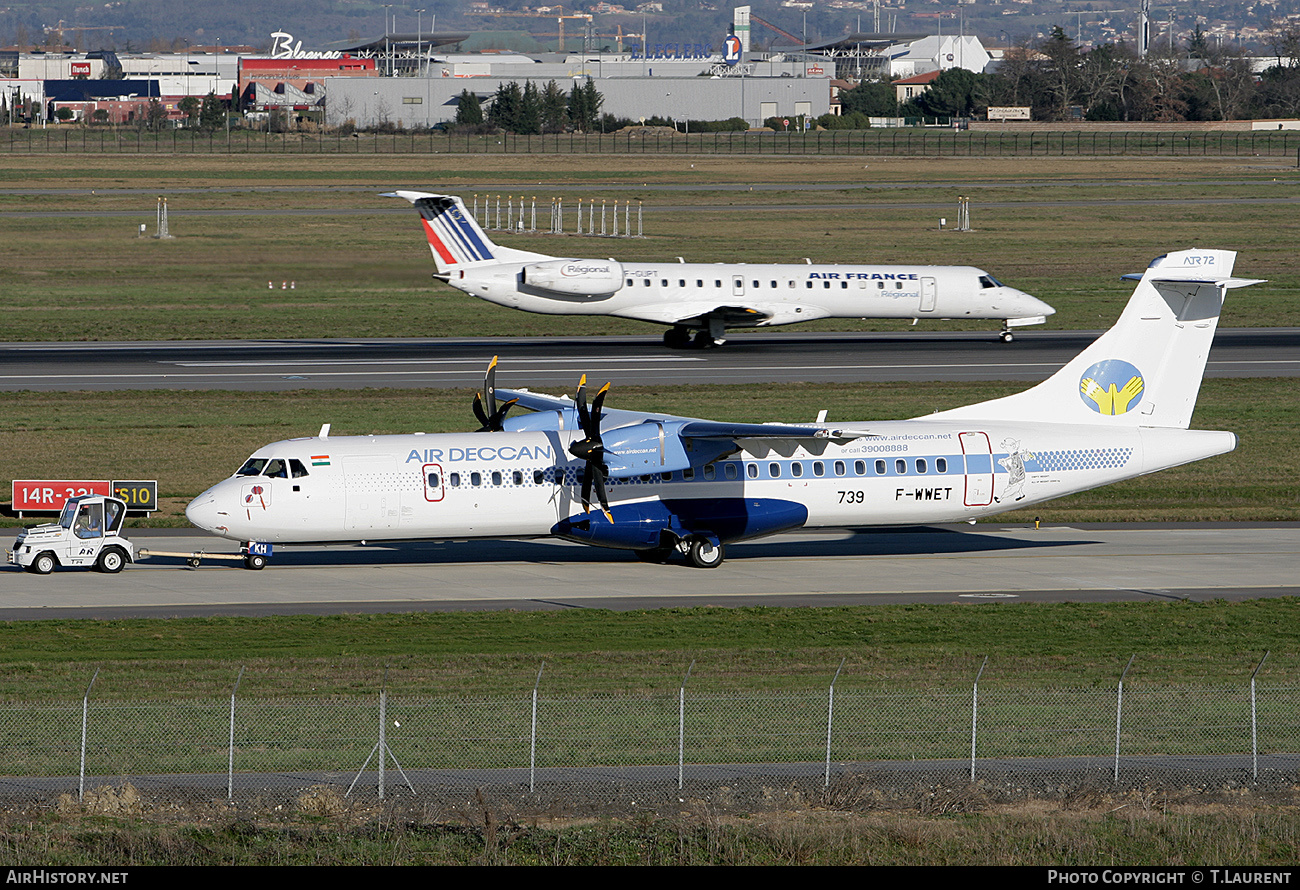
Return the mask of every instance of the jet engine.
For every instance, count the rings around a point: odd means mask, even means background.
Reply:
[[[609,260],[598,260],[577,259],[573,260],[555,260],[525,265],[521,271],[521,281],[524,286],[568,296],[609,296],[621,288],[623,279],[623,268],[620,262]]]

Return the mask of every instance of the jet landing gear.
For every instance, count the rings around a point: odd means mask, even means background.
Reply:
[[[999,336],[1002,342],[1007,343],[1013,342],[1014,336],[1009,324],[1004,321],[1004,324]]]
[[[669,328],[663,335],[663,342],[666,347],[674,349],[685,349],[689,348],[704,349],[714,348],[724,344],[726,340],[725,333],[725,327],[721,324],[710,319],[708,329],[698,330],[693,333],[691,329],[680,325]]]

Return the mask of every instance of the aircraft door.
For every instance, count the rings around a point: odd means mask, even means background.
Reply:
[[[425,464],[423,468],[424,482],[424,494],[426,502],[439,502],[443,500],[445,492],[442,469],[439,464]]]
[[[733,296],[742,297],[745,295],[745,286],[744,277],[739,275],[734,275],[732,281],[732,290]]]
[[[987,434],[983,432],[961,432],[959,437],[965,460],[965,483],[964,506],[987,506],[992,502],[994,486],[994,468],[990,442]]]
[[[932,312],[936,309],[937,291],[937,280],[933,277],[921,277],[921,296],[919,308],[921,312]]]
[[[351,530],[384,529],[396,527],[401,513],[401,482],[393,456],[387,455],[358,455],[344,457],[342,462],[345,479],[345,527]]]

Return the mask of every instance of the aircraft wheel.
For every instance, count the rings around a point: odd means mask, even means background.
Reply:
[[[96,567],[100,572],[114,574],[122,571],[126,561],[123,552],[115,546],[102,550],[97,560]]]
[[[1013,341],[1014,337],[1013,333],[1009,330],[1005,330],[1000,333],[1000,339],[1005,343],[1009,343]]]
[[[28,567],[28,571],[41,575],[46,575],[51,573],[57,566],[57,560],[53,554],[48,552],[45,552],[38,555]]]
[[[699,568],[716,568],[724,561],[724,547],[720,544],[716,545],[706,539],[695,539],[689,546],[687,556],[692,565]]]
[[[664,332],[663,339],[664,345],[669,348],[678,349],[686,348],[690,345],[691,337],[689,330],[681,327],[673,327]]]
[[[708,331],[700,331],[695,334],[693,344],[695,348],[704,349],[716,348],[720,344],[715,338],[710,335]]]
[[[267,562],[266,556],[258,554],[247,554],[244,559],[245,568],[252,570],[261,570],[266,566]]]

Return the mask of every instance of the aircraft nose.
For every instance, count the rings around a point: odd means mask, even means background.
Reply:
[[[1053,307],[1041,300],[1023,291],[1015,290],[1016,300],[1022,314],[1027,317],[1032,316],[1049,316],[1054,315],[1056,311]]]
[[[211,489],[197,497],[188,504],[185,510],[186,519],[193,525],[206,531],[213,531],[218,523],[217,498]]]

